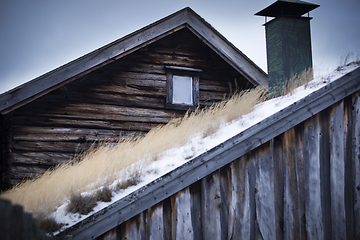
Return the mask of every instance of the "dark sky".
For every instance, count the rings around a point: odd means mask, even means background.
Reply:
[[[209,23],[267,73],[265,42],[264,18],[253,14],[272,4],[275,0],[256,0],[252,1],[244,0],[184,0],[180,1],[166,0],[88,0],[84,1],[76,0],[0,0],[0,94],[64,64],[147,25],[183,8],[189,6]],[[314,18],[311,22],[312,45],[314,66],[324,72],[332,70],[344,60],[346,55],[351,54],[352,59],[360,59],[360,49],[359,45],[360,33],[360,0],[314,0],[310,2],[322,5],[317,9],[313,10],[309,15]]]

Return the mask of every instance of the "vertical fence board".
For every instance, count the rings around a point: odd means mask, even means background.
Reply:
[[[131,239],[146,240],[145,220],[145,217],[146,211],[139,214],[131,219],[120,225],[120,235],[121,233],[120,239],[124,240]]]
[[[322,222],[321,194],[320,185],[320,180],[319,141],[319,135],[318,116],[315,116],[305,122],[304,137],[304,150],[305,182],[305,212],[306,224],[307,238],[310,239],[318,239],[316,240],[324,239],[324,236]]]
[[[274,168],[273,166],[274,182],[274,198],[275,216],[276,238],[280,240],[283,239],[283,233],[284,226],[283,228],[284,221],[283,216],[284,218],[284,171],[282,151],[282,135],[271,140],[271,146],[273,153],[273,162]]]
[[[174,209],[175,219],[174,225],[175,235],[175,239],[183,240],[187,239],[189,240],[194,239],[194,231],[192,226],[191,207],[190,202],[191,204],[191,198],[189,186],[173,196],[175,199],[174,203],[175,203]]]
[[[232,194],[231,177],[231,172],[230,165],[228,165],[220,169],[220,193],[221,199],[220,212],[221,234],[221,239],[228,239],[229,229],[229,208]]]
[[[318,158],[319,156],[320,168],[320,183],[321,199],[322,223],[322,230],[323,228],[324,239],[327,239],[332,240],[331,208],[331,199],[330,176],[330,109],[326,109],[318,114],[319,124],[319,144],[320,148]]]
[[[334,105],[330,117],[331,121],[330,138],[330,175],[331,197],[331,207],[332,239],[346,239],[346,228],[345,205],[344,191],[345,187],[345,163],[344,152],[345,148],[344,143],[345,134],[344,129],[344,102],[342,101],[339,103]]]
[[[354,202],[354,220],[355,238],[360,240],[360,97],[357,97],[354,104],[353,113],[353,160],[352,158],[353,164],[353,182]]]
[[[147,239],[152,240],[160,240],[164,239],[164,234],[163,213],[163,207],[162,202],[161,202],[156,205],[148,209],[146,219],[146,227],[147,227],[146,231]]]
[[[294,128],[293,128],[284,133],[283,142],[283,155],[286,160],[284,162],[284,225],[284,239],[299,239],[300,223],[298,208],[298,192],[295,154],[295,132]]]
[[[256,159],[257,163],[255,186],[255,191],[256,217],[259,227],[260,233],[264,239],[276,239],[275,219],[274,196],[273,161],[271,149],[269,142],[258,148]]]
[[[232,190],[231,199],[229,202],[229,210],[228,239],[250,239],[250,209],[249,186],[249,179],[247,167],[248,161],[247,155],[245,155],[230,164],[231,174],[231,182]]]
[[[306,235],[305,212],[305,195],[304,176],[305,178],[304,169],[304,158],[303,154],[304,150],[304,143],[303,139],[304,135],[304,126],[305,125],[301,124],[296,127],[295,128],[295,146],[296,162],[296,171],[297,189],[298,195],[297,195],[299,223],[299,228],[298,239],[302,240],[306,239]]]
[[[191,200],[190,198],[191,204],[191,219],[194,239],[202,239],[202,235],[201,214],[201,181],[197,181],[190,186],[190,194]]]
[[[215,172],[207,176],[202,179],[202,213],[201,211],[202,216],[203,238],[206,239],[221,239],[221,234],[220,211],[221,200],[220,189],[220,177],[219,171],[215,171]]]
[[[252,240],[256,239],[256,236],[260,234],[259,232],[258,225],[256,220],[255,191],[255,171],[256,173],[255,167],[256,169],[255,162],[255,158],[256,160],[254,153],[250,153],[249,155],[248,153],[249,159],[249,163],[247,167],[249,179],[249,192],[250,220],[250,239]]]
[[[353,187],[353,168],[352,164],[353,154],[353,134],[354,136],[353,129],[353,116],[352,118],[353,110],[353,105],[352,101],[354,96],[348,96],[344,101],[344,116],[345,138],[345,172],[344,170],[345,178],[345,186],[344,191],[345,197],[345,206],[346,228],[346,235],[347,239],[355,239],[354,220],[354,205],[353,198],[354,200]]]

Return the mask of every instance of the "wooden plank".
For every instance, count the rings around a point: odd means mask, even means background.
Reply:
[[[13,150],[15,153],[18,152],[30,151],[35,152],[50,152],[65,153],[76,154],[81,153],[85,151],[91,147],[94,143],[90,143],[66,142],[61,141],[57,142],[52,141],[48,142],[43,142],[21,141],[15,141],[12,145]]]
[[[152,240],[160,240],[164,239],[164,228],[163,213],[163,209],[162,202],[158,204],[153,206],[148,209],[146,217],[146,233],[147,239]]]
[[[118,238],[118,234],[116,230],[116,228],[115,228],[111,230],[106,233],[105,233],[101,236],[95,239],[100,240],[117,240]],[[65,240],[67,240],[66,238]]]
[[[256,164],[255,195],[256,213],[256,217],[262,239],[276,239],[275,214],[275,209],[274,202],[275,204],[274,191],[274,180],[273,163],[272,152],[270,147],[270,143],[266,143],[260,147],[255,150],[256,158]]]
[[[330,173],[330,117],[329,108],[324,110],[318,114],[319,124],[319,150],[320,172],[320,181],[322,216],[322,223],[323,227],[324,239],[331,239],[331,231],[332,233],[331,226],[331,198]]]
[[[320,177],[320,158],[319,153],[320,149],[319,144],[319,137],[318,114],[305,122],[304,137],[304,156],[305,178],[305,209],[306,227],[307,235],[308,239],[324,239],[322,212],[321,200]]]
[[[249,163],[248,157],[249,156],[245,155],[230,163],[231,175],[231,185],[232,187],[231,198],[229,202],[229,213],[228,236],[229,239],[250,239],[250,207],[249,184],[249,173],[247,167]]]
[[[296,162],[295,143],[295,129],[293,128],[285,132],[283,136],[282,143],[284,171],[284,219],[283,217],[284,225],[284,239],[298,239],[300,231],[300,221],[298,201],[299,190],[297,182]]]
[[[124,223],[119,226],[120,230],[120,238],[118,238],[122,240],[131,239],[146,240],[145,213],[140,213],[140,214],[134,217],[128,221]]]
[[[82,141],[80,142],[88,141],[102,141],[106,140],[110,141],[114,140],[114,141],[128,137],[139,133],[135,131],[120,131],[112,130],[92,129],[70,128],[49,128],[45,127],[42,129],[39,127],[24,127],[22,128],[16,129],[13,135],[13,140],[18,141]],[[40,131],[36,131],[37,128]]]
[[[297,199],[299,222],[299,230],[298,239],[305,240],[307,236],[306,233],[305,210],[305,192],[304,179],[305,175],[304,170],[304,154],[303,156],[304,148],[304,139],[303,141],[304,133],[304,124],[302,123],[295,127],[295,140],[296,168],[296,172],[297,190],[298,194]]]
[[[203,235],[204,239],[221,239],[221,233],[220,210],[221,203],[220,186],[220,175],[219,171],[217,171],[207,176],[201,180],[202,184],[202,207],[201,205],[202,210],[201,214],[202,218]]]
[[[232,190],[233,186],[231,184],[231,177],[232,179],[230,166],[229,164],[220,169],[220,196],[221,200],[220,211],[221,236],[221,239],[229,239],[229,218],[231,209],[229,207],[231,202],[232,194]]]
[[[281,133],[298,124],[313,115],[326,108],[335,102],[351,94],[360,88],[360,68],[329,84],[325,87],[311,94],[303,99],[280,111],[243,132],[201,155],[155,181],[114,203],[111,206],[93,214],[90,222],[86,219],[63,232],[62,235],[71,233],[75,238],[86,238],[95,234],[100,234],[105,229],[111,229],[115,225],[128,219],[191,184],[234,160],[273,138]],[[317,173],[317,168],[319,164],[315,162],[313,166],[308,163],[314,159],[309,155],[308,150],[316,150],[316,142],[310,136],[316,137],[307,122],[304,132],[304,146],[305,184],[309,183],[313,179],[315,184],[305,190],[306,194],[305,218],[311,221],[311,214],[318,214],[311,209],[317,209],[320,199],[313,198],[318,192],[318,180],[312,176]],[[312,206],[307,199],[312,199],[316,200]],[[310,231],[317,226],[307,225]],[[252,182],[251,178],[252,174],[249,174],[249,183]],[[249,191],[251,196],[252,187],[250,183]],[[250,199],[250,210],[253,202]]]
[[[189,187],[188,187],[183,190],[175,194],[175,195],[171,197],[175,199],[173,200],[174,204],[174,208],[173,206],[174,211],[173,214],[175,215],[174,218],[175,222],[174,223],[174,238],[172,239],[190,239],[188,240],[194,239],[194,232],[192,220],[191,199],[190,191]]]
[[[284,165],[283,146],[282,141],[283,143],[283,135],[279,135],[270,141],[271,147],[273,154],[273,171],[274,177],[273,175],[274,181],[274,204],[275,210],[274,208],[275,219],[276,235],[277,239],[283,239],[284,235]]]
[[[345,141],[344,110],[344,102],[342,101],[332,106],[332,110],[330,116],[331,121],[330,136],[330,175],[331,197],[331,207],[332,239],[347,239],[346,234],[346,226],[345,203],[345,191],[344,193],[345,185],[345,146],[344,139]]]
[[[12,180],[18,180],[22,181],[25,178],[32,178],[38,175],[40,175],[44,173],[47,169],[42,167],[40,167],[37,165],[27,165],[17,166],[13,165],[11,168],[10,175]]]
[[[191,214],[191,219],[194,239],[202,239],[202,235],[201,214],[201,180],[190,185],[190,194],[191,200],[190,198]]]
[[[256,216],[256,204],[255,197],[256,191],[255,184],[256,174],[255,165],[256,161],[254,152],[252,152],[247,154],[249,157],[249,162],[247,168],[249,180],[249,198],[250,224],[250,239],[252,240],[257,239],[256,236],[259,235],[259,231]]]
[[[174,216],[172,207],[175,205],[171,202],[173,202],[174,198],[170,197],[168,197],[162,201],[163,207],[163,213],[164,235],[164,239],[172,239],[174,230],[173,231],[174,220],[173,216]]]
[[[159,123],[137,122],[125,121],[103,120],[97,120],[75,119],[69,119],[64,117],[58,118],[48,118],[34,117],[28,118],[30,117],[18,117],[14,118],[14,127],[21,126],[32,126],[36,127],[40,126],[47,127],[59,127],[59,125],[65,128],[73,128],[71,127],[94,129],[123,130],[146,132],[159,125]]]
[[[358,96],[359,92],[358,92],[349,96],[344,99],[344,115],[345,137],[345,186],[344,190],[346,223],[346,237],[349,239],[355,239],[354,218],[354,194],[353,171],[353,166],[352,162],[353,158],[353,138],[354,134],[353,130],[353,108],[354,104],[353,100]]]
[[[353,118],[353,122],[352,126],[353,136],[352,146],[353,151],[352,158],[352,166],[353,180],[352,178],[353,186],[353,192],[354,196],[353,200],[354,206],[354,221],[355,239],[360,239],[360,123],[360,97],[356,97],[354,102],[352,114]]]
[[[59,153],[47,152],[25,152],[21,153],[12,153],[12,163],[19,164],[19,163],[24,164],[44,165],[48,165],[48,167],[54,166],[59,164],[62,163],[70,161],[74,154]]]

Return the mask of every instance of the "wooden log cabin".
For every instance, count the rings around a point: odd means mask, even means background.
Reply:
[[[87,150],[94,142],[105,141],[115,141],[132,134],[142,134],[148,132],[152,127],[169,122],[172,118],[181,117],[189,109],[206,106],[228,97],[232,92],[260,85],[267,87],[267,77],[265,73],[204,20],[189,8],[185,8],[144,28],[39,77],[0,96],[1,146],[0,162],[1,190],[8,189],[15,184],[62,162],[68,161],[75,155]]]

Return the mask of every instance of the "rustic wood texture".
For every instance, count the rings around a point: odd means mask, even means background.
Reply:
[[[355,104],[359,95],[356,91],[360,89],[360,68],[343,77],[244,131],[160,178],[118,201],[65,231],[60,236],[70,234],[79,239],[97,236],[109,230],[139,214],[146,213],[150,207],[162,202],[164,207],[164,218],[171,221],[170,226],[174,226],[174,218],[165,217],[171,214],[174,198],[184,188],[190,187],[192,211],[198,206],[201,210],[189,218],[196,227],[197,235],[204,239],[212,233],[214,238],[231,236],[230,231],[233,220],[231,210],[234,186],[229,187],[232,180],[244,176],[233,176],[244,172],[230,169],[236,161],[242,161],[246,169],[244,188],[245,200],[240,202],[242,212],[249,214],[250,223],[243,225],[249,228],[250,239],[263,239],[266,231],[273,235],[278,239],[293,238],[295,229],[300,229],[294,239],[324,239],[324,236],[333,236],[324,232],[332,228],[323,227],[326,222],[331,223],[336,216],[331,216],[330,196],[327,200],[322,196],[325,190],[331,197],[330,178],[330,120],[332,105],[347,98],[343,116],[344,127],[348,123],[355,129],[358,122]],[[353,174],[346,175],[345,188],[346,196],[353,196],[355,204],[357,200],[356,194],[349,194],[349,188],[358,191],[356,167],[345,165],[345,171],[353,170]],[[346,135],[345,147],[341,150],[346,152],[346,156],[357,156],[354,141],[358,141],[359,135],[357,131],[352,135]],[[354,231],[350,225],[358,225],[357,219],[351,217],[359,206],[355,205],[353,213],[350,206],[345,206],[346,214],[346,232]],[[263,201],[266,197],[258,196],[258,187],[274,189],[267,200],[274,203],[273,207]],[[265,212],[273,212],[274,223],[271,219],[261,219]],[[166,238],[172,238],[174,230],[166,230]],[[358,158],[352,158],[351,165],[357,166]],[[264,179],[269,179],[273,183],[268,184]],[[212,225],[212,229],[205,225],[204,222]],[[297,190],[290,189],[296,183]],[[284,223],[284,219],[290,219],[289,223]],[[349,155],[349,149],[355,151]],[[199,203],[199,191],[202,197]],[[298,196],[295,204],[294,195]],[[212,211],[212,215],[204,210]],[[283,206],[288,202],[290,206]],[[330,209],[326,213],[323,209]],[[298,203],[298,212],[295,210]],[[298,214],[300,221],[296,220]],[[243,233],[248,233],[245,228]]]
[[[255,191],[256,217],[259,228],[259,231],[262,239],[276,239],[275,215],[274,188],[273,161],[271,149],[269,143],[267,143],[258,148],[255,161],[256,161],[255,186]]]
[[[2,133],[2,139],[7,139],[10,149],[6,155],[2,154],[2,163],[8,161],[13,167],[9,168],[10,184],[15,184],[23,178],[29,178],[35,172],[17,171],[17,167],[33,169],[38,167],[40,173],[62,162],[66,162],[75,156],[84,152],[95,142],[117,142],[129,136],[143,134],[159,124],[165,124],[174,118],[184,116],[185,110],[170,110],[165,108],[166,98],[166,71],[165,66],[174,66],[182,68],[194,68],[203,70],[199,73],[199,104],[203,107],[222,100],[235,92],[253,86],[245,78],[189,30],[184,28],[128,55],[63,86],[15,110],[11,114],[2,116],[3,121],[9,122],[6,132]],[[7,170],[2,166],[2,173]]]
[[[356,124],[354,125],[354,138],[349,141],[345,137],[347,130],[345,126],[348,122],[344,105],[344,101],[340,101],[322,112],[277,137],[235,160],[171,196],[171,218],[163,218],[162,204],[158,204],[140,214],[147,214],[147,229],[154,227],[152,221],[156,222],[155,227],[158,231],[156,237],[161,240],[164,232],[162,228],[172,228],[171,239],[278,239],[326,239],[347,239],[347,232],[345,204],[345,157],[346,145],[355,143],[354,139],[359,138],[360,133]],[[356,100],[352,114],[348,115],[352,118],[358,117],[360,107],[359,100]],[[159,212],[158,217],[152,217],[149,221],[149,213],[154,207]],[[329,192],[329,200],[322,199],[323,188]],[[359,206],[355,205],[355,223],[358,219],[356,215]],[[147,238],[152,238],[151,231],[147,231]],[[356,173],[359,161],[354,161]],[[328,222],[332,225],[328,228],[323,225]],[[332,211],[325,214],[323,208]],[[324,233],[330,229],[332,233]],[[329,183],[323,183],[327,178]],[[328,175],[321,172],[328,171]],[[355,193],[354,200],[358,199]],[[165,204],[168,200],[160,202]],[[327,136],[324,131],[328,131]]]
[[[332,231],[331,231],[333,239],[347,239],[346,234],[346,226],[345,203],[345,134],[345,126],[344,122],[345,118],[344,105],[344,101],[342,101],[334,105],[331,110],[330,117],[331,122],[330,129],[330,184],[331,194],[330,198],[331,204],[331,210],[332,222],[331,220]]]
[[[353,197],[354,211],[353,209],[354,221],[355,239],[360,239],[360,123],[359,125],[360,117],[360,97],[356,97],[354,103],[352,113],[353,121],[352,130],[354,135],[352,141],[353,146],[352,150],[353,152],[352,159],[352,187],[354,195]]]
[[[323,223],[322,210],[321,200],[320,175],[320,161],[319,130],[319,116],[317,115],[310,119],[305,122],[304,139],[304,151],[305,177],[305,208],[306,228],[307,234],[309,239],[324,239]]]

